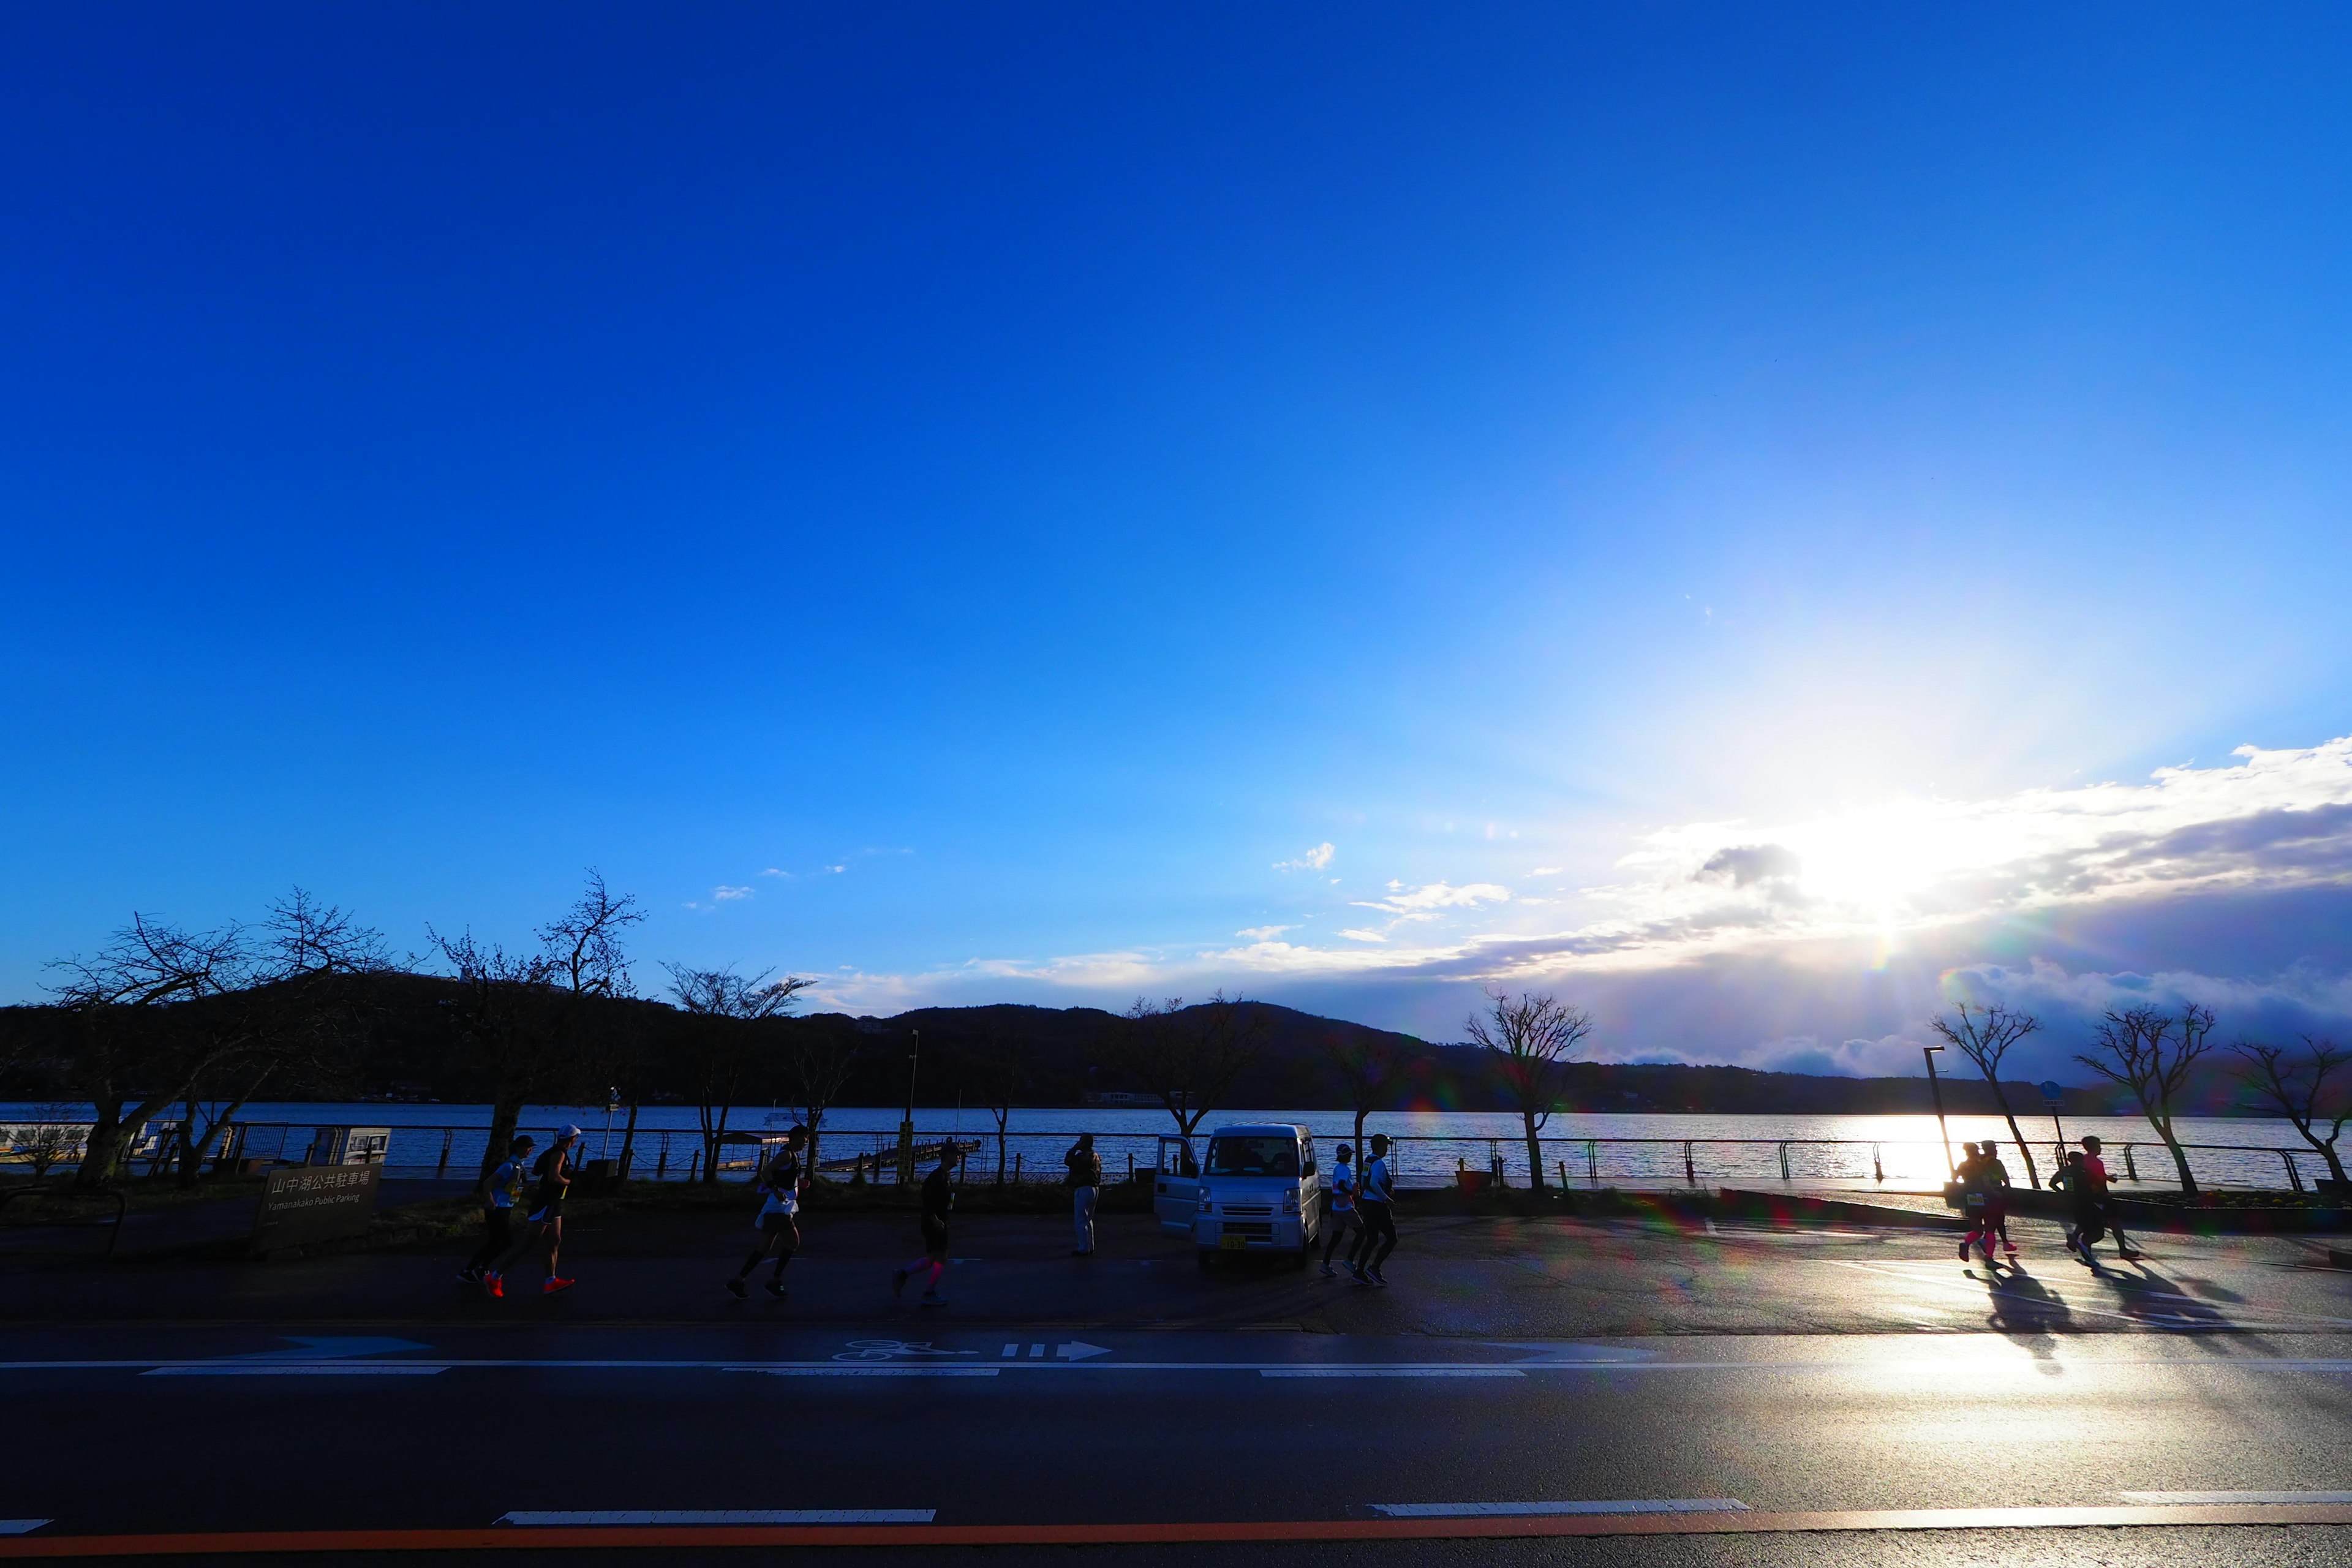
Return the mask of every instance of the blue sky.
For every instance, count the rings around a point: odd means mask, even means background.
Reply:
[[[1481,984],[1538,985],[1590,1003],[1609,1055],[1899,1068],[1939,997],[2006,995],[2070,1018],[2123,994],[2210,999],[2248,1027],[2331,1026],[2352,1012],[2352,772],[2347,551],[2352,20],[2335,8],[1412,7],[84,5],[0,13],[0,994],[37,995],[44,960],[96,945],[135,908],[198,925],[245,916],[298,881],[421,949],[426,924],[522,938],[595,868],[645,901],[644,956],[821,974],[828,1005],[880,1012],[928,1001],[1107,1002],[1222,986],[1451,1038]]]

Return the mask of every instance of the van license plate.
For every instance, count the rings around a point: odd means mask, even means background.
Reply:
[[[1244,1236],[1228,1236],[1221,1237],[1221,1246],[1223,1250],[1245,1250],[1249,1244],[1249,1238]]]

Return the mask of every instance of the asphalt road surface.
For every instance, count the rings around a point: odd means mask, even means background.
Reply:
[[[65,1268],[12,1275],[1,1382],[12,1435],[0,1477],[1,1555],[98,1543],[238,1555],[296,1544],[401,1561],[521,1548],[742,1562],[740,1547],[866,1542],[855,1563],[934,1561],[943,1544],[987,1543],[980,1562],[1302,1563],[2352,1563],[2352,1279],[2301,1242],[2155,1238],[2147,1267],[2095,1279],[2028,1231],[2029,1275],[2002,1283],[1965,1273],[1940,1235],[1466,1223],[1409,1233],[1385,1292],[1262,1266],[1201,1271],[1138,1223],[1118,1228],[1098,1258],[1056,1258],[1031,1223],[964,1227],[944,1310],[889,1297],[890,1229],[813,1231],[789,1303],[726,1299],[708,1258],[574,1245],[580,1285],[563,1296],[489,1303],[456,1287],[436,1254],[368,1255],[236,1273]]]

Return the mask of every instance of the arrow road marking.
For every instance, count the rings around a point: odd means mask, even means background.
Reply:
[[[1057,1347],[1055,1353],[1063,1362],[1077,1362],[1112,1353],[1109,1349],[1081,1342],[1064,1342]]]

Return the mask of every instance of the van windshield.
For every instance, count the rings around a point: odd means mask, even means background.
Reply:
[[[1295,1178],[1300,1173],[1296,1140],[1274,1134],[1270,1136],[1221,1136],[1211,1140],[1206,1172],[1210,1176],[1261,1176]]]

